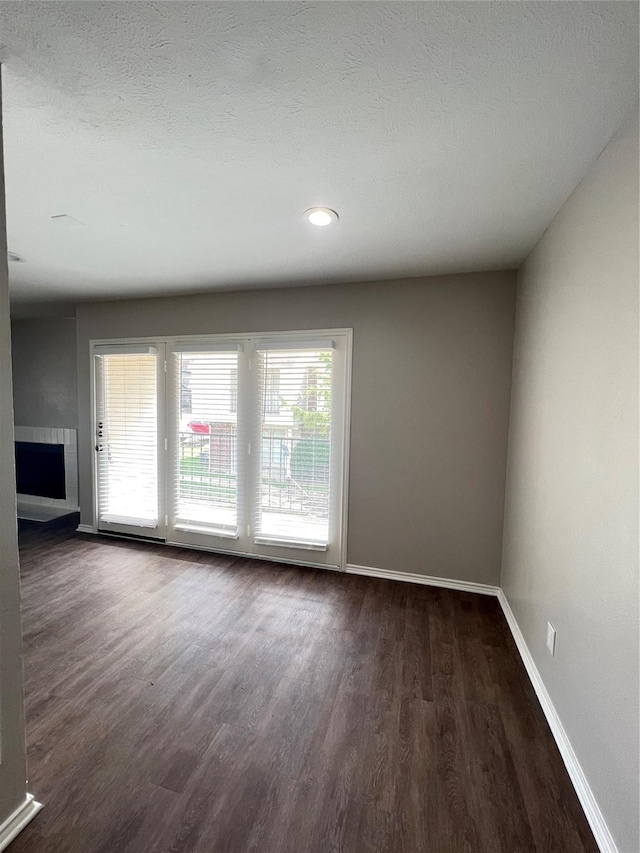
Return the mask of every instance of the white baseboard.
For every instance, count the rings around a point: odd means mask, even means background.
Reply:
[[[456,580],[445,578],[428,576],[419,574],[386,570],[357,565],[348,564],[345,572],[361,575],[417,584],[440,587],[454,590],[495,596],[499,595],[499,587],[486,584]]]
[[[561,721],[526,643],[504,592],[500,588],[498,599],[531,682],[542,708],[571,780],[601,853],[619,853],[616,845]]]
[[[83,524],[79,524],[76,529],[77,532],[82,533],[87,533],[92,534],[94,533],[94,529],[92,525]]]
[[[34,800],[33,795],[27,794],[24,801],[0,826],[0,851],[5,850],[10,843],[41,809],[42,805]]]

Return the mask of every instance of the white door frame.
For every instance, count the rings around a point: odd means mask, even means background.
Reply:
[[[278,562],[346,571],[347,557],[351,415],[353,328],[334,328],[330,329],[314,329],[272,332],[254,332],[225,334],[92,339],[89,343],[91,368],[90,372],[91,426],[93,532],[98,534],[97,454],[93,450],[96,426],[95,348],[99,346],[120,346],[148,344],[159,347],[159,370],[161,348],[164,362],[163,374],[166,374],[168,351],[172,345],[197,343],[245,342],[249,339],[265,340],[269,338],[306,341],[310,338],[340,336],[344,339],[344,390],[343,433],[341,437],[341,455],[340,534],[339,565],[328,566],[312,559],[313,551],[308,551],[310,559],[300,558],[298,549],[291,549],[291,557],[280,551],[270,555],[234,550],[224,537],[203,536],[201,545],[199,540],[188,543],[167,540],[166,544],[218,553],[233,554]],[[158,479],[160,492],[159,519],[165,526],[167,518],[166,484],[165,479],[168,462],[167,413],[169,390],[165,381],[163,391],[159,391],[159,414]],[[121,531],[113,530],[114,534],[132,534],[131,529]],[[211,544],[211,538],[217,539],[216,544]],[[160,433],[160,416],[163,429]]]

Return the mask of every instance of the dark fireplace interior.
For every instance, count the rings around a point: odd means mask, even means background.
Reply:
[[[17,441],[15,445],[16,477],[18,494],[32,495],[56,499],[66,499],[64,460],[64,445],[27,442]]]

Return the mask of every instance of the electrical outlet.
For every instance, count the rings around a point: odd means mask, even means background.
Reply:
[[[556,631],[552,624],[548,621],[547,625],[546,644],[549,651],[553,657],[555,653],[556,635]]]

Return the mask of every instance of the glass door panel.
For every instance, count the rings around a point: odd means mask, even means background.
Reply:
[[[297,337],[258,341],[253,344],[252,365],[251,410],[253,443],[258,449],[251,457],[250,515],[251,519],[251,551],[266,557],[340,567],[341,563],[344,443],[346,338],[336,335],[336,340],[315,341]]]
[[[244,491],[240,476],[245,468],[239,443],[239,413],[238,376],[240,349],[238,344],[209,348],[205,344],[173,349],[170,359],[171,408],[169,461],[170,469],[169,521],[172,542],[204,544],[210,536],[224,539],[227,545],[239,539],[239,522],[241,514],[241,501]]]
[[[158,403],[160,387],[160,359],[157,347],[120,347],[106,348],[96,347],[95,352],[95,442],[98,528],[160,538],[164,537],[164,521],[161,510],[161,477],[158,448],[163,414]]]
[[[254,527],[256,539],[261,543],[280,542],[326,547],[329,537],[329,521],[333,350],[292,350],[257,351],[259,379],[259,439],[260,471],[258,492],[254,512]]]

